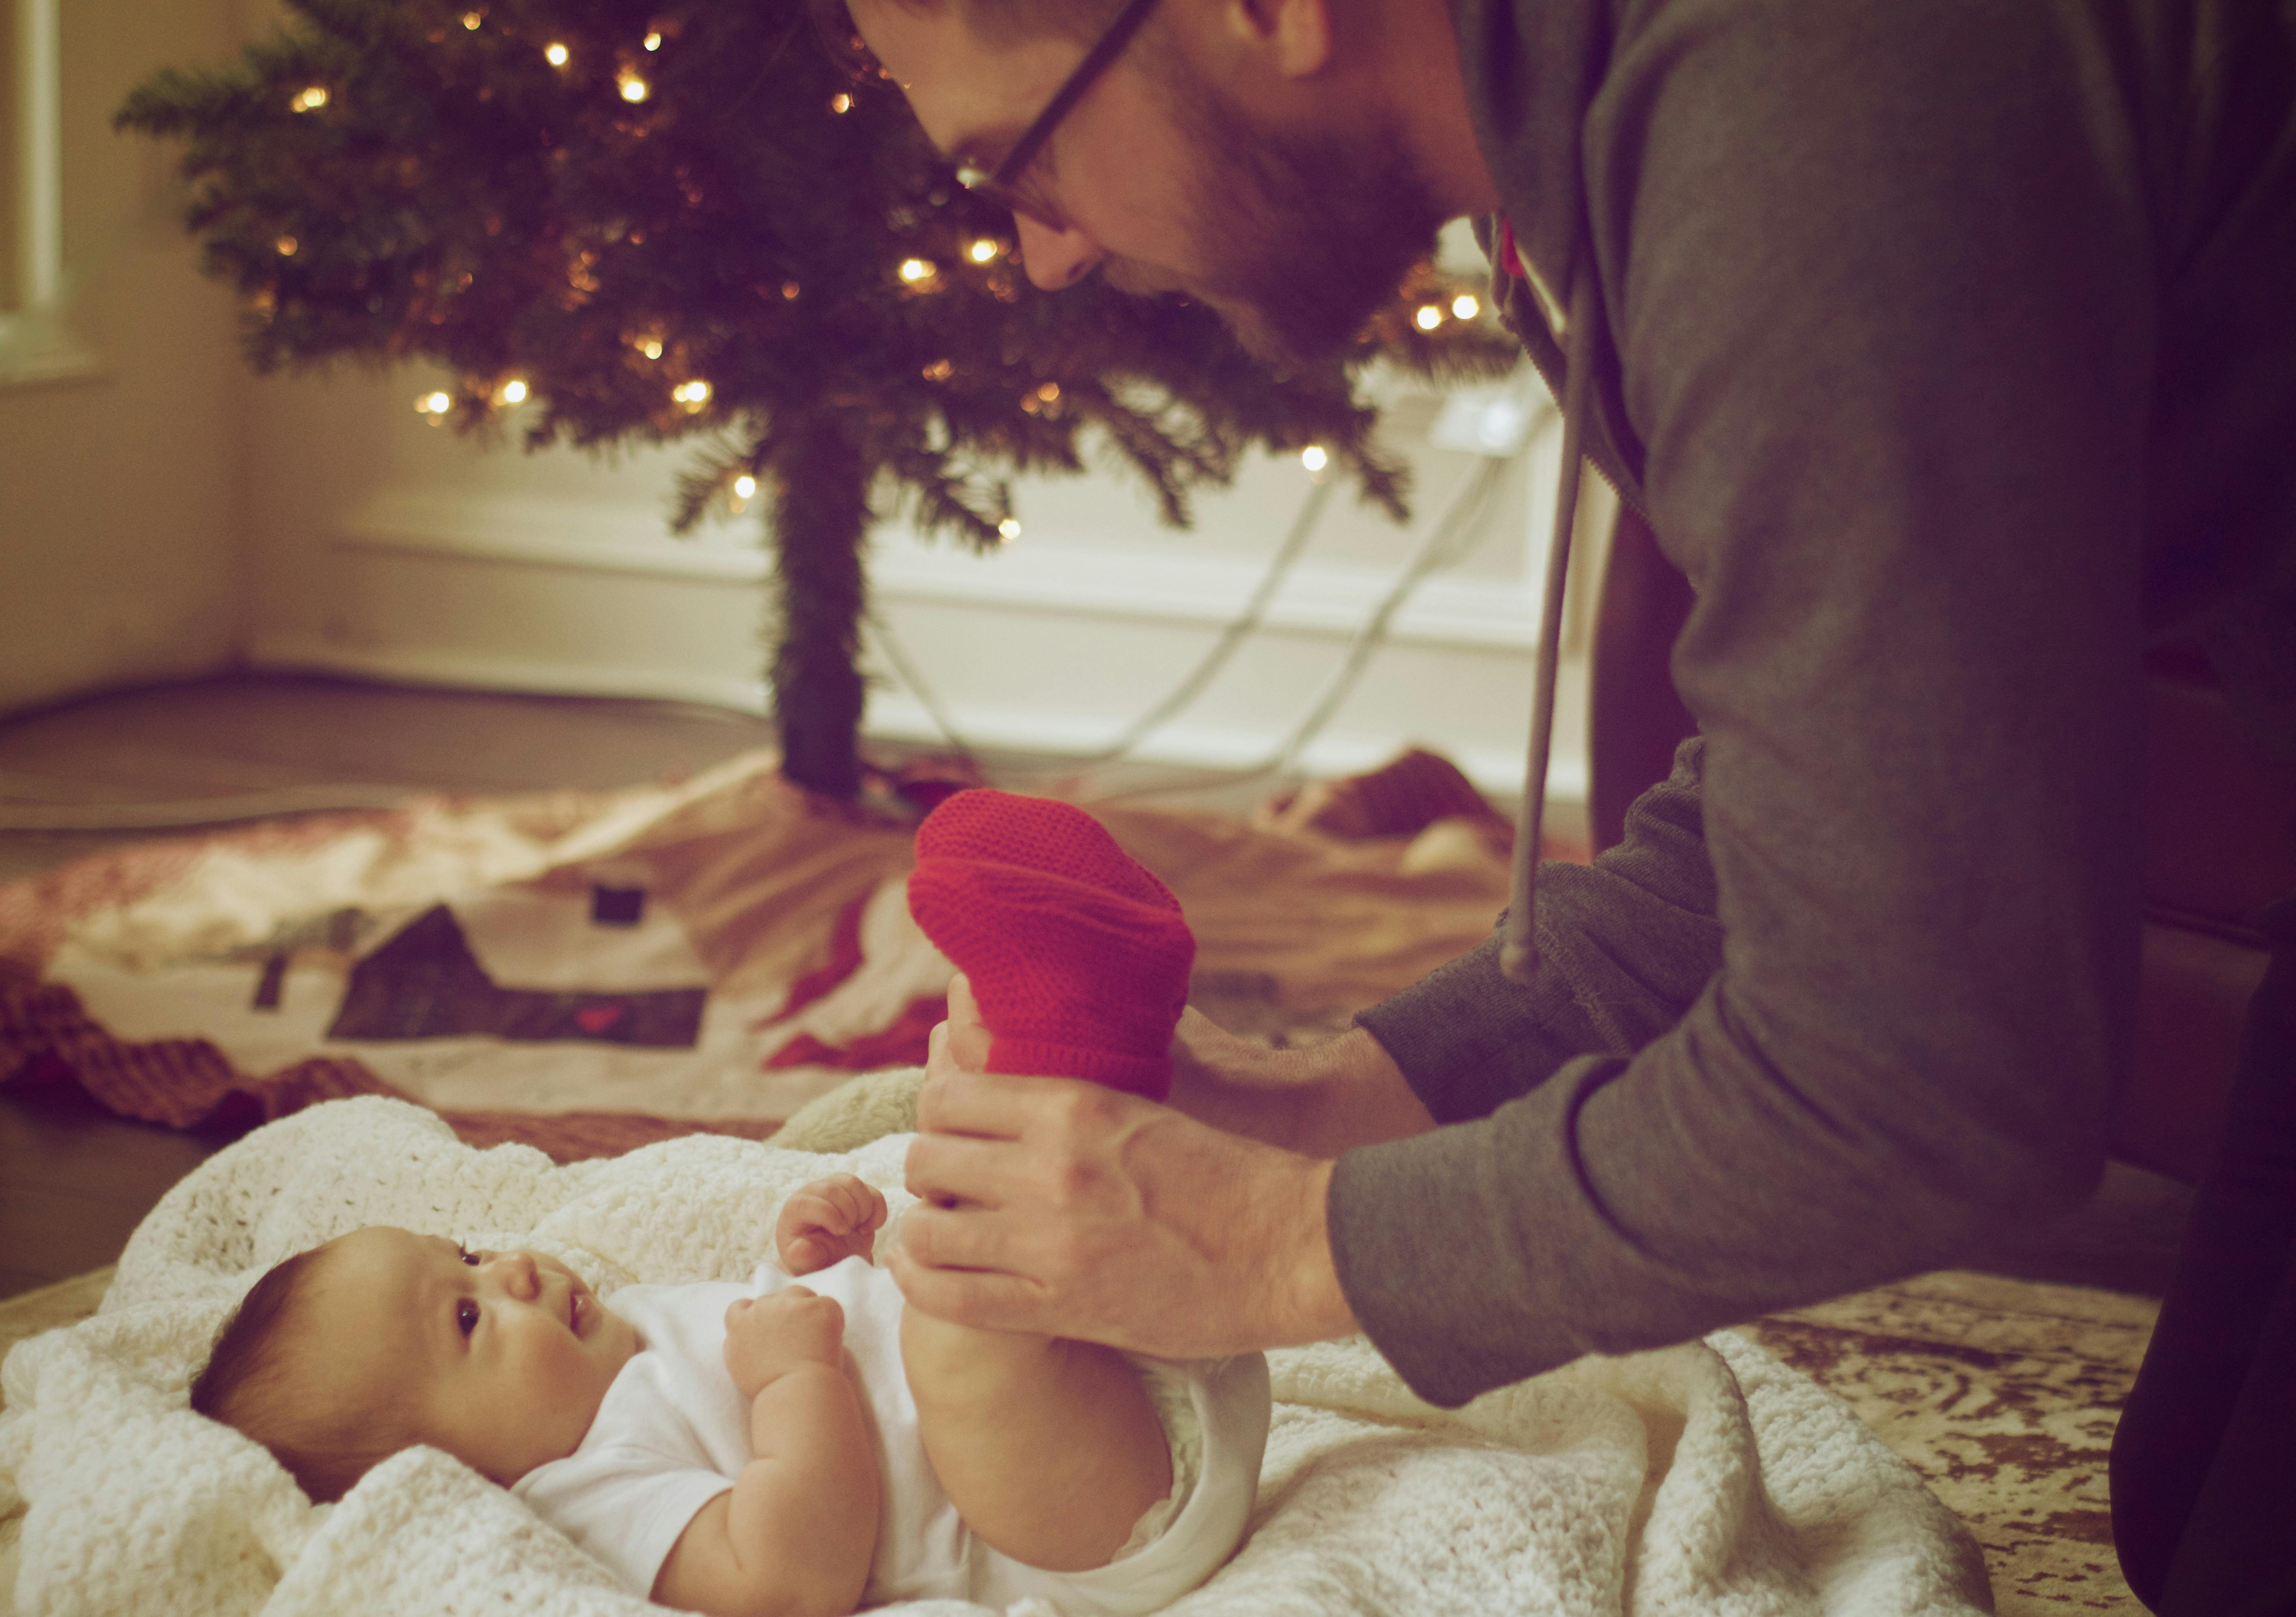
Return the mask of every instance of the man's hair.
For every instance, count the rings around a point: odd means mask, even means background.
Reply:
[[[354,1400],[358,1408],[319,1408],[310,1365],[326,1345],[310,1340],[306,1304],[318,1255],[316,1249],[292,1256],[272,1268],[253,1286],[218,1334],[208,1363],[190,1390],[192,1409],[231,1426],[266,1446],[316,1503],[337,1500],[373,1465],[417,1441],[400,1413],[389,1410],[381,1399]]]

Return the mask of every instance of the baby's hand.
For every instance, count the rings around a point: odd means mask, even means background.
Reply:
[[[888,1216],[884,1196],[852,1174],[839,1174],[808,1184],[791,1194],[783,1204],[776,1226],[776,1244],[783,1268],[791,1275],[802,1275],[824,1268],[853,1254],[870,1260],[874,1234]]]
[[[762,1297],[736,1300],[726,1310],[724,1355],[727,1369],[743,1397],[754,1399],[762,1389],[800,1365],[816,1364],[840,1368],[844,1317],[840,1304],[802,1286],[792,1285]]]

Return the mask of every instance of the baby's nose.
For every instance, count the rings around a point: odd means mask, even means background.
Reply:
[[[503,1285],[512,1296],[522,1301],[529,1301],[539,1294],[541,1289],[537,1267],[532,1256],[525,1252],[512,1252],[499,1255],[498,1268]]]

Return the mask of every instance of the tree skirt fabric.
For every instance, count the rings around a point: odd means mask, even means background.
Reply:
[[[604,1155],[696,1129],[764,1138],[797,1108],[854,1072],[922,1061],[953,970],[910,921],[903,889],[913,858],[908,823],[816,799],[779,779],[773,755],[757,752],[681,783],[611,792],[421,800],[391,811],[314,817],[143,845],[0,890],[0,1085],[75,1081],[115,1112],[175,1126],[241,1129],[323,1100],[381,1093],[438,1110],[472,1144],[527,1142],[561,1160]],[[1295,1027],[1375,1002],[1481,940],[1505,899],[1505,857],[1472,817],[1439,820],[1413,834],[1345,839],[1201,812],[1106,806],[1092,811],[1178,896],[1198,940],[1194,997]]]

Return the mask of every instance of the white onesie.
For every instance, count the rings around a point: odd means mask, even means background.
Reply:
[[[1185,1397],[1156,1399],[1175,1445],[1176,1499],[1155,1506],[1133,1542],[1104,1568],[1057,1573],[1019,1563],[989,1547],[962,1521],[928,1463],[899,1349],[902,1297],[890,1275],[856,1256],[803,1277],[802,1284],[842,1306],[846,1340],[877,1434],[882,1490],[879,1533],[864,1605],[938,1597],[963,1598],[1001,1609],[1029,1596],[1042,1598],[1067,1617],[1127,1617],[1160,1609],[1204,1580],[1225,1562],[1241,1539],[1255,1497],[1271,1411],[1267,1370],[1260,1354],[1184,1364],[1139,1360],[1152,1385],[1185,1388]],[[526,1473],[512,1490],[643,1596],[650,1596],[661,1565],[689,1522],[750,1459],[749,1407],[724,1365],[725,1311],[736,1298],[767,1294],[796,1282],[769,1261],[747,1282],[627,1286],[613,1293],[607,1305],[636,1326],[644,1346],[618,1374],[577,1451]]]

